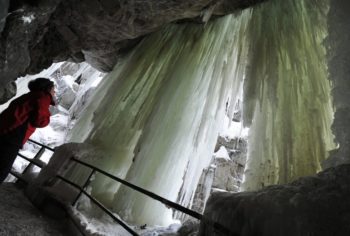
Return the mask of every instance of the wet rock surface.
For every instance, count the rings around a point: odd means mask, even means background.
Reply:
[[[309,235],[326,236],[339,236],[350,235],[350,203],[349,199],[350,193],[350,165],[342,165],[337,167],[328,169],[315,176],[305,177],[289,184],[272,186],[268,187],[256,192],[244,192],[235,194],[225,193],[214,193],[209,199],[204,213],[206,217],[220,223],[231,231],[231,234],[227,234],[218,232],[214,232],[212,225],[202,222],[199,235],[231,235],[250,236],[254,235],[265,236],[305,236]]]

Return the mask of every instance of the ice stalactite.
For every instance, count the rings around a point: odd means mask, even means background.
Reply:
[[[235,103],[243,76],[246,59],[247,45],[244,39],[244,33],[250,14],[246,12],[237,18],[230,16],[207,26],[204,30],[197,26],[177,27],[167,29],[179,33],[181,38],[177,39],[183,46],[173,52],[168,52],[179,58],[173,69],[167,73],[169,80],[162,89],[159,103],[153,112],[139,142],[139,151],[135,157],[135,163],[131,168],[127,176],[128,180],[153,191],[173,201],[179,198],[179,203],[188,207],[190,203],[203,169],[209,165],[219,132],[225,119],[226,102],[231,99],[228,103]],[[120,212],[127,211],[135,221],[157,223],[161,217],[164,224],[171,219],[171,211],[160,204],[126,188],[122,187],[116,196],[114,208]]]
[[[330,83],[327,78],[326,51],[323,43],[327,35],[327,13],[329,9],[329,0],[294,0],[280,1],[274,0],[254,8],[249,26],[249,38],[251,42],[250,57],[250,64],[244,88],[244,123],[250,127],[248,150],[248,160],[245,173],[244,189],[248,190],[261,188],[265,185],[285,183],[298,177],[316,173],[321,169],[320,164],[327,156],[327,151],[334,149],[333,136],[330,128],[333,118],[333,114]]]
[[[90,162],[111,173],[173,201],[179,200],[181,204],[189,206],[203,168],[208,166],[226,113],[233,115],[235,101],[243,79],[246,67],[248,47],[246,37],[247,26],[251,15],[250,10],[236,16],[228,16],[202,26],[198,25],[171,25],[157,33],[150,35],[103,80],[95,95],[71,134],[71,140],[90,144],[102,151],[91,154]],[[165,206],[124,187],[120,186],[98,175],[92,184],[92,193],[112,209],[130,222],[141,224],[169,224],[172,220],[172,211]],[[76,169],[70,173],[72,179],[79,180],[83,169]]]

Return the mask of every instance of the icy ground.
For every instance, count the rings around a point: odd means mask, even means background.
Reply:
[[[59,236],[68,235],[65,231],[65,225],[58,221],[50,219],[44,215],[30,203],[28,199],[24,195],[22,190],[18,188],[12,183],[2,183],[0,186],[0,236]]]

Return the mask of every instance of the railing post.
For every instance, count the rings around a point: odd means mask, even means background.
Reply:
[[[96,199],[90,195],[83,189],[78,185],[70,181],[59,175],[56,176],[56,177],[65,182],[80,190],[86,196],[102,210],[107,214],[121,226],[126,230],[132,235],[134,236],[138,236],[140,235],[136,232],[130,227],[122,220],[117,217],[109,210],[105,207]]]
[[[84,189],[85,190],[87,186],[88,186],[91,181],[91,177],[92,177],[94,173],[95,175],[95,171],[93,168],[87,179],[82,187],[82,188],[77,196],[73,202],[72,205],[73,207],[76,204],[83,192],[82,189],[83,191]]]
[[[40,158],[43,154],[45,151],[45,147],[41,146],[40,150],[37,153],[33,158],[33,160],[37,160],[40,159]],[[32,162],[29,162],[29,163],[23,171],[22,174],[23,176],[32,166],[33,168],[33,166]]]

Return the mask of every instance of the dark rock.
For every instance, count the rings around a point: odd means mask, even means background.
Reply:
[[[223,146],[227,148],[229,150],[242,150],[240,151],[246,153],[247,147],[247,142],[243,138],[237,137],[231,139],[231,138],[224,137],[219,135],[214,152],[218,151],[221,146]]]
[[[350,202],[348,199],[350,195],[350,165],[342,165],[322,172],[316,176],[306,177],[300,179],[290,184],[271,186],[256,192],[244,192],[235,194],[225,193],[214,193],[210,198],[206,207],[204,215],[210,221],[202,222],[199,235],[231,235],[250,236],[254,235],[265,236],[305,236],[309,235],[326,236],[339,236],[350,235]],[[223,226],[231,231],[230,233],[215,232],[211,221],[219,222]]]
[[[197,220],[188,220],[184,222],[181,227],[177,232],[179,236],[183,236],[196,235],[198,234],[200,222]]]
[[[0,0],[0,33],[1,33],[5,25],[7,15],[8,11],[9,4],[9,0]]]
[[[16,95],[16,91],[17,87],[15,82],[12,81],[12,82],[7,83],[4,87],[0,87],[0,104],[4,104],[5,103],[10,99]]]
[[[192,0],[188,1],[168,0],[135,1],[89,0],[78,1],[74,0],[28,1],[12,0],[5,27],[0,22],[0,27],[4,28],[0,38],[0,85],[4,85],[20,76],[37,73],[48,67],[54,62],[67,60],[75,62],[85,61],[102,71],[110,71],[117,62],[119,58],[138,43],[144,35],[148,34],[171,22],[175,22],[178,20],[196,18],[208,9],[213,9],[213,15],[220,15],[227,14],[265,0],[223,0]],[[0,13],[3,16],[7,14],[6,7],[7,1],[2,0],[0,5],[3,12]]]
[[[328,167],[346,163],[350,163],[350,128],[349,124],[350,114],[350,105],[349,101],[350,93],[350,82],[349,78],[350,70],[350,48],[349,44],[350,34],[350,20],[348,16],[350,9],[350,2],[339,0],[332,0],[330,3],[330,9],[328,15],[328,22],[329,34],[326,41],[329,78],[332,83],[332,91],[333,103],[335,112],[334,121],[332,125],[332,130],[335,137],[335,141],[339,144],[339,148],[330,153],[330,159],[325,162],[323,166]]]
[[[21,236],[29,235],[46,236],[57,236],[70,235],[67,229],[65,220],[55,220],[47,216],[38,210],[25,196],[22,189],[18,189],[17,185],[13,183],[2,183],[0,186],[0,235],[5,236],[10,236],[14,235]]]

